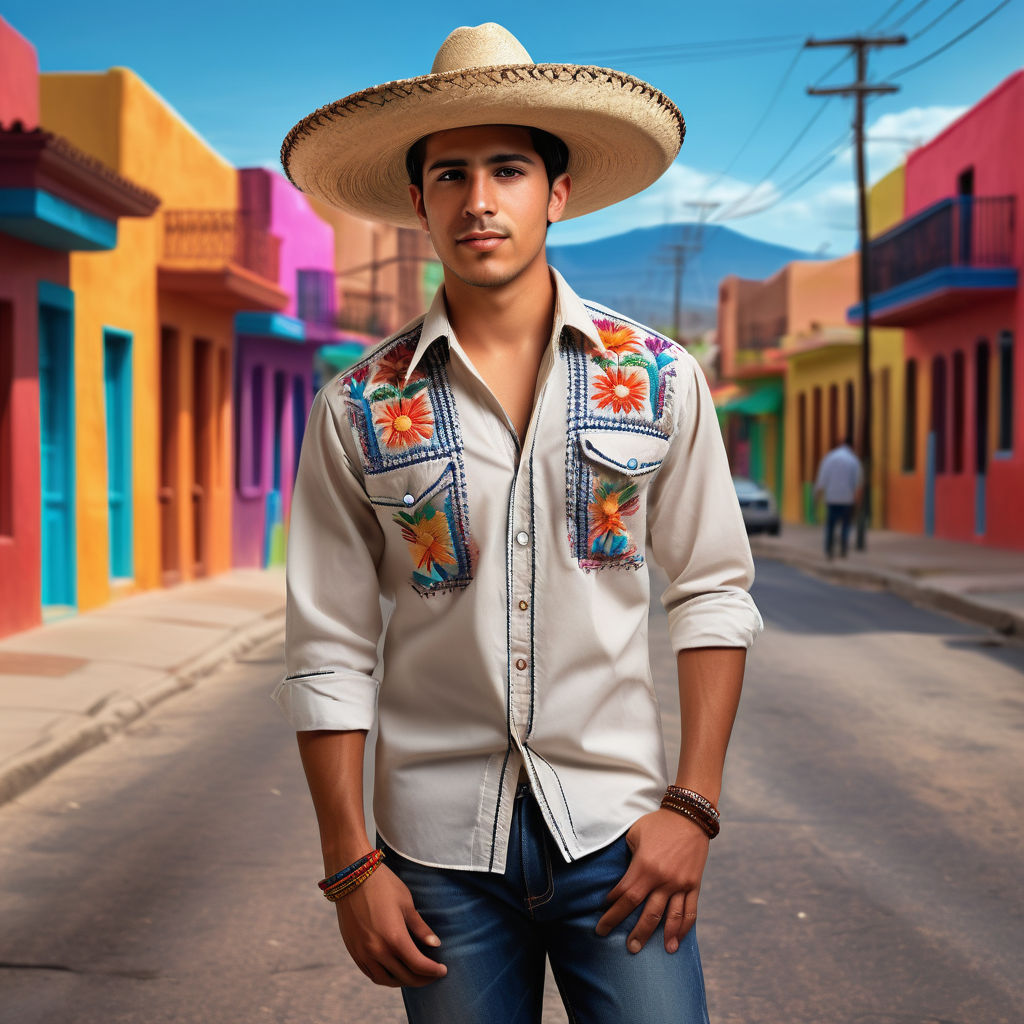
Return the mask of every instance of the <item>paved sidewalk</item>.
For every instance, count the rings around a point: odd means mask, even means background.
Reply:
[[[1015,551],[886,530],[868,530],[864,552],[856,549],[856,528],[851,529],[849,554],[845,558],[838,556],[838,529],[836,535],[836,555],[831,561],[824,556],[823,525],[783,523],[779,537],[756,533],[750,537],[754,557],[774,558],[842,584],[881,586],[915,603],[953,614],[1011,636],[1024,638],[1024,551]]]
[[[60,765],[118,732],[166,697],[189,688],[234,656],[284,630],[285,580],[283,567],[265,570],[239,569],[171,588],[144,592],[78,615],[65,618],[0,639],[0,804],[14,798]]]

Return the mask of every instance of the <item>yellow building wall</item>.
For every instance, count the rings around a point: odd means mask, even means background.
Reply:
[[[870,237],[874,237],[887,231],[901,221],[904,217],[905,177],[905,164],[901,164],[874,184],[869,191],[868,200],[868,232]]]
[[[167,320],[156,279],[162,250],[163,212],[168,209],[236,209],[238,172],[195,133],[158,94],[129,69],[115,68],[100,73],[47,73],[40,77],[41,122],[132,181],[161,196],[162,204],[153,217],[120,219],[117,248],[107,252],[70,254],[70,287],[75,293],[78,576],[79,607],[84,610],[110,601],[106,429],[103,370],[103,327],[116,328],[131,333],[133,419],[132,462],[134,582],[117,589],[118,595],[161,585],[161,555],[159,505],[160,325]],[[228,373],[231,366],[232,324],[230,312],[186,296],[175,296],[170,313],[185,322],[181,338],[204,337],[228,352]],[[227,481],[212,494],[208,572],[230,568],[231,491]],[[191,358],[181,377],[183,406],[178,417],[179,485],[187,495],[191,477]],[[184,501],[179,523],[179,551],[192,551],[191,509]],[[215,465],[230,462],[230,429],[224,429]],[[230,389],[214,389],[227,397],[227,407],[216,410],[218,418],[230,425]],[[191,560],[184,557],[182,579],[192,578]]]

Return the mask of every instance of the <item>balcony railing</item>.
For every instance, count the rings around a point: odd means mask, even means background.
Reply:
[[[374,336],[387,334],[395,329],[395,296],[388,294],[375,294],[346,290],[341,295],[342,304],[337,316],[337,324],[343,330],[356,331]]]
[[[196,263],[234,263],[276,284],[278,279],[280,239],[261,227],[257,226],[247,214],[236,210],[169,210],[164,213],[164,237],[163,256],[166,261]]]
[[[962,196],[940,201],[869,243],[871,295],[881,294],[940,269],[950,267],[1001,268],[1013,266],[1015,238],[1015,208],[1013,196],[982,197]]]
[[[768,320],[740,322],[739,331],[739,347],[743,349],[754,349],[758,350],[777,347],[780,343],[781,338],[787,333],[787,323],[785,315]]]

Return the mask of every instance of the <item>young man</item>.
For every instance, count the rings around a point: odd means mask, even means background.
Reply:
[[[753,563],[710,393],[700,366],[683,348],[623,316],[579,298],[545,260],[547,223],[606,206],[647,186],[668,167],[682,143],[683,121],[672,102],[645,83],[611,70],[534,64],[515,38],[493,23],[451,33],[428,76],[373,88],[317,111],[288,134],[281,158],[292,182],[315,196],[366,216],[428,230],[445,275],[429,310],[324,386],[312,402],[289,523],[286,674],[273,694],[294,728],[319,823],[328,898],[336,898],[341,934],[356,965],[377,984],[401,986],[409,1021],[505,1024],[539,1021],[546,955],[570,1019],[612,1024],[708,1021],[694,920],[747,651],[764,624],[749,595]],[[662,597],[678,662],[683,742],[673,788],[667,786],[665,755],[647,648],[649,551],[672,580]],[[377,722],[371,845],[362,804],[365,736]]]

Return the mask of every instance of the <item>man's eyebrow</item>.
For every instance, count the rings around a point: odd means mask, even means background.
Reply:
[[[490,165],[517,162],[521,162],[533,165],[535,161],[523,154],[515,153],[497,154],[487,158],[486,163]],[[464,159],[442,159],[434,162],[428,169],[428,173],[438,169],[464,167],[468,165],[468,161]]]

